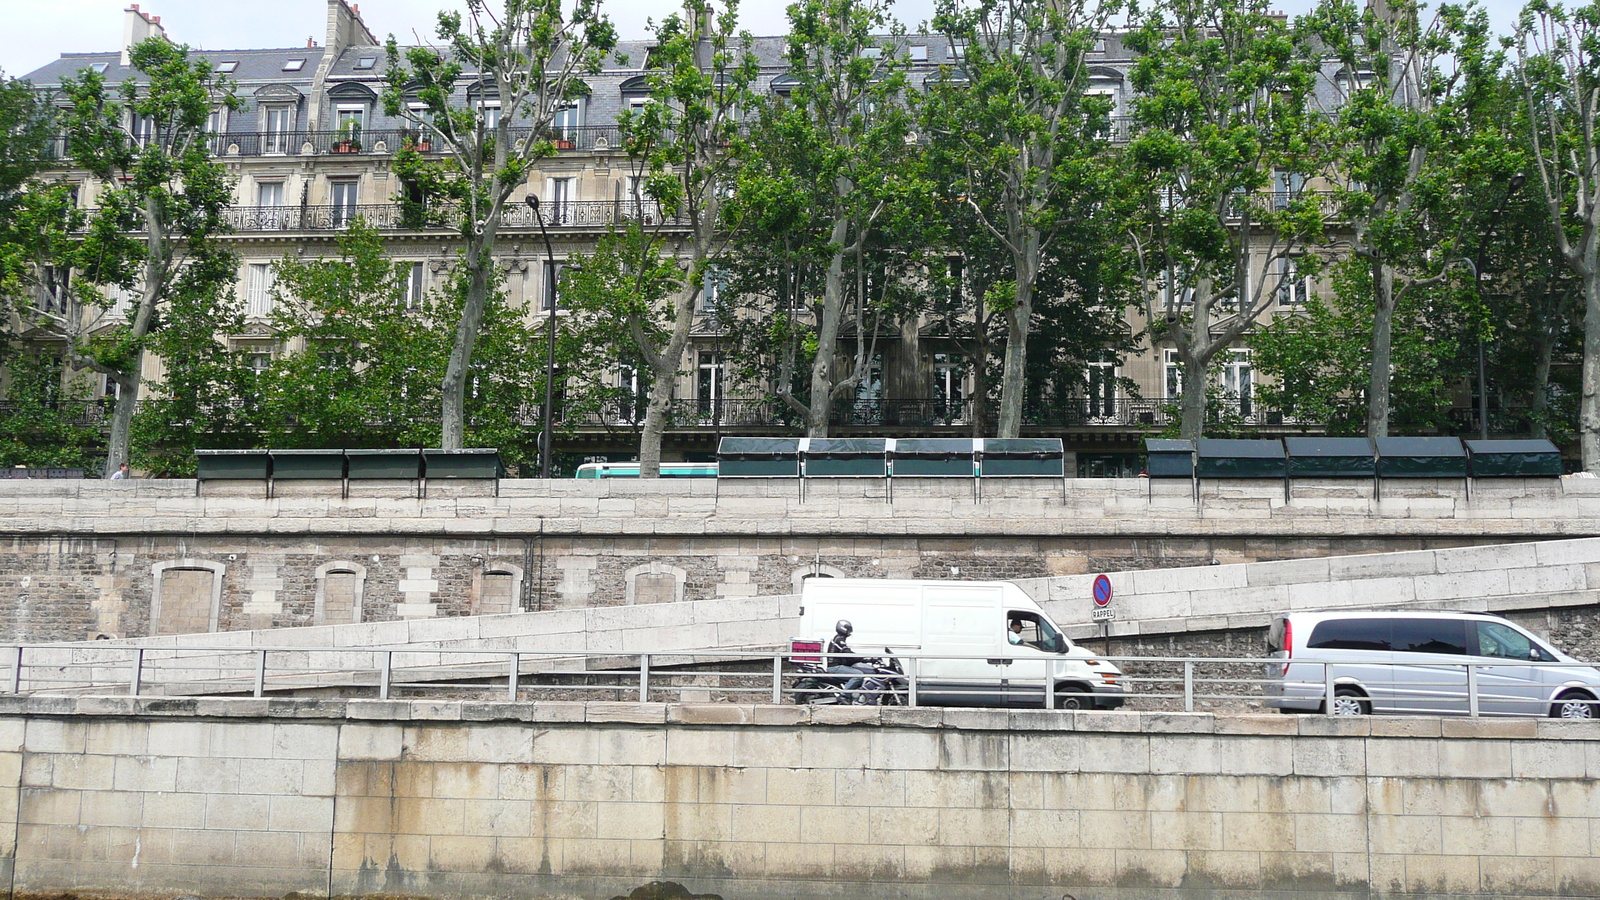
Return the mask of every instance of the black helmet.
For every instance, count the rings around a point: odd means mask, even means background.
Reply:
[[[836,624],[836,634],[842,637],[849,637],[853,632],[853,627],[849,620],[840,619]]]

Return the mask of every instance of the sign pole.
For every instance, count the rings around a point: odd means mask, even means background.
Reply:
[[[1116,618],[1115,610],[1110,606],[1113,590],[1109,578],[1104,573],[1096,576],[1093,585],[1092,598],[1094,606],[1091,610],[1091,620],[1101,622],[1105,656],[1111,655],[1110,622]]]

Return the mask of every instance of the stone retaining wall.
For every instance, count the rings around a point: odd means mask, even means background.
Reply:
[[[1029,579],[1218,563],[1226,564],[1440,548],[1600,534],[1600,479],[1505,480],[1479,483],[1470,494],[1461,482],[1428,480],[1387,484],[1383,500],[1372,498],[1370,483],[1297,482],[1288,501],[1279,482],[1209,482],[1197,504],[1186,483],[1142,480],[1003,480],[986,485],[980,500],[969,482],[919,479],[895,482],[892,501],[879,481],[812,481],[801,499],[794,481],[677,481],[524,481],[431,485],[428,498],[360,496],[361,482],[347,499],[331,483],[283,483],[270,501],[260,485],[166,481],[0,481],[0,638],[16,641],[81,640],[100,634],[142,637],[171,627],[151,617],[159,572],[205,569],[218,578],[216,608],[195,615],[224,631],[326,624],[320,581],[332,567],[359,580],[361,621],[422,620],[516,609],[547,610],[790,594],[807,574],[924,578]]]
[[[609,898],[658,879],[730,898],[953,898],[1316,897],[1600,897],[1600,732],[1587,722],[1515,721],[874,709],[596,703],[510,703],[0,698],[0,838],[18,894],[277,896],[488,896]]]

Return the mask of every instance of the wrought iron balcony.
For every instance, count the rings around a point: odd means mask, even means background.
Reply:
[[[407,146],[425,153],[442,153],[444,146],[412,128],[387,129],[323,130],[302,130],[208,134],[205,139],[212,155],[221,157],[308,156],[330,154],[357,154],[390,155]],[[616,125],[561,127],[548,130],[546,135],[558,152],[602,152],[622,149],[622,137]],[[48,150],[49,157],[60,159],[71,158],[70,148],[66,137],[54,140]],[[526,126],[509,128],[512,142],[523,141],[533,130]]]
[[[347,228],[359,216],[370,227],[385,231],[455,229],[460,214],[453,208],[421,213],[398,204],[362,204],[357,205],[285,206],[237,206],[226,209],[224,217],[236,232],[245,233],[313,231],[335,231]],[[621,222],[640,221],[646,224],[678,224],[678,218],[663,215],[659,207],[649,202],[611,201],[570,201],[543,205],[538,214],[548,228],[602,227]],[[503,210],[501,225],[510,228],[534,228],[540,224],[531,208],[519,203],[509,203]]]

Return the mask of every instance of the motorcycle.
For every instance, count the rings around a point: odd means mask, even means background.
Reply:
[[[819,705],[907,705],[907,682],[899,660],[893,656],[889,648],[885,648],[885,657],[864,660],[853,667],[859,674],[855,675],[831,672],[819,662],[793,660],[802,675],[795,681],[794,696],[796,704]],[[857,678],[861,679],[861,686],[851,691],[844,690],[845,684]]]

